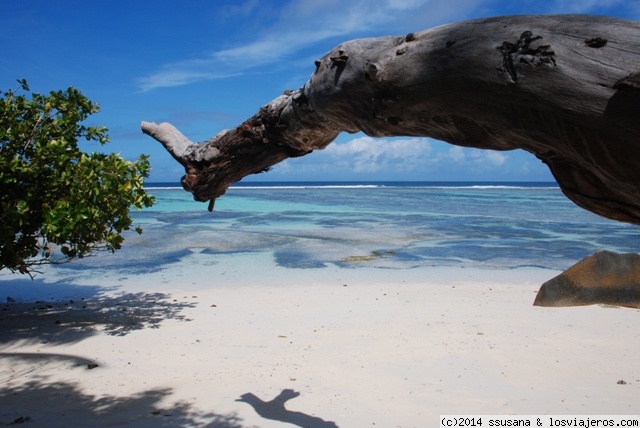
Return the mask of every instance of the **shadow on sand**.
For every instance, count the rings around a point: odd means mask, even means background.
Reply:
[[[100,373],[101,367],[90,358],[62,353],[34,352],[21,352],[24,346],[46,344],[47,348],[79,342],[97,334],[124,336],[135,331],[150,328],[160,328],[162,323],[167,320],[190,322],[183,310],[195,307],[197,302],[188,298],[174,299],[165,293],[131,293],[119,295],[105,294],[117,290],[95,286],[77,286],[65,283],[50,284],[37,280],[29,283],[2,281],[0,289],[7,301],[0,304],[0,426],[12,425],[39,426],[94,426],[171,427],[184,426],[222,428],[242,428],[241,419],[235,414],[221,414],[196,409],[188,402],[171,402],[172,389],[158,388],[121,396],[95,393],[75,382],[55,380],[50,374],[67,370],[74,379]],[[20,286],[30,287],[24,291]]]
[[[45,376],[40,376],[25,383],[13,385],[2,382],[3,387],[0,391],[0,426],[25,424],[30,427],[61,426],[116,426],[139,427],[199,427],[222,428],[242,428],[241,419],[234,414],[223,415],[212,412],[203,412],[195,409],[187,402],[178,402],[168,405],[167,400],[173,392],[169,389],[153,389],[128,396],[92,395],[70,382],[53,382]],[[65,355],[48,354],[43,356],[23,354],[15,357],[20,359],[41,358],[50,361],[55,361],[74,370],[87,370],[81,367],[87,362],[82,358]],[[0,364],[11,364],[11,357],[2,356],[0,360]]]
[[[246,393],[235,401],[245,402],[252,406],[258,415],[266,419],[279,421],[305,428],[339,428],[333,421],[326,421],[318,417],[309,415],[298,411],[291,411],[285,408],[285,403],[289,400],[298,397],[300,393],[291,389],[283,389],[280,394],[270,401],[264,401],[251,393]]]
[[[158,328],[164,320],[190,321],[181,313],[184,309],[196,307],[196,302],[183,302],[172,299],[169,295],[162,293],[130,293],[114,297],[108,297],[97,295],[88,298],[70,299],[63,301],[50,301],[37,300],[33,302],[9,302],[0,304],[0,343],[3,347],[12,343],[37,343],[66,344],[80,341],[100,332],[115,336],[123,336],[133,331],[149,328]]]

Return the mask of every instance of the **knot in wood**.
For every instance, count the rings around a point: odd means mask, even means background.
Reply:
[[[534,41],[541,40],[543,36],[533,36],[532,31],[524,31],[515,43],[505,41],[500,45],[495,48],[503,54],[502,70],[508,73],[512,81],[516,83],[518,79],[516,64],[525,64],[531,66],[548,65],[555,66],[556,64],[554,57],[556,53],[550,49],[550,45],[542,45],[535,47],[531,46]]]
[[[603,47],[607,44],[608,40],[603,38],[597,37],[589,39],[588,39],[584,41],[585,46],[593,48],[599,48]]]
[[[370,80],[375,80],[377,76],[378,72],[378,68],[377,64],[369,62],[368,61],[365,65],[365,77]]]
[[[193,165],[188,165],[185,169],[186,174],[181,178],[181,184],[184,190],[188,192],[193,192],[193,187],[197,181],[199,172]]]
[[[339,50],[338,52],[338,56],[331,56],[329,59],[335,64],[345,64],[349,57],[343,50]]]
[[[402,55],[408,51],[408,47],[406,46],[402,46],[402,47],[396,50],[396,55]]]

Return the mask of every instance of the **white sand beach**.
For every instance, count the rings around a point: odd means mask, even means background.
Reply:
[[[107,278],[77,278],[77,288],[36,280],[30,288],[4,281],[2,291],[16,301],[1,306],[0,424],[28,422],[28,426],[86,426],[335,427],[437,427],[439,414],[636,414],[640,406],[640,387],[638,310],[600,306],[565,308],[543,308],[531,306],[539,285],[560,272],[538,269],[493,270],[428,268],[405,270],[383,269],[275,269],[261,273],[259,266],[231,264],[229,269],[222,273],[204,265],[198,271],[186,265],[183,272],[159,273],[120,279],[116,284]],[[33,294],[50,294],[33,305]]]

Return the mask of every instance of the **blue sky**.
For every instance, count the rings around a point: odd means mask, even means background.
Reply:
[[[150,154],[153,171],[149,181],[178,181],[184,171],[158,143],[140,132],[139,121],[171,122],[193,141],[202,141],[227,128],[235,127],[285,90],[301,88],[314,69],[314,61],[341,42],[356,38],[403,34],[457,21],[497,15],[551,13],[588,13],[640,20],[640,0],[553,0],[549,1],[441,0],[336,0],[140,1],[0,0],[0,40],[4,50],[0,73],[0,89],[17,88],[16,79],[26,78],[33,92],[43,93],[74,86],[101,106],[101,112],[90,119],[92,124],[107,125],[112,142],[103,148],[86,145],[85,150],[115,151],[132,160],[142,153]],[[498,152],[455,147],[429,138],[395,138],[373,139],[361,134],[343,134],[325,150],[278,164],[270,173],[246,178],[256,180],[373,180],[552,181],[551,173],[535,157],[522,151]]]

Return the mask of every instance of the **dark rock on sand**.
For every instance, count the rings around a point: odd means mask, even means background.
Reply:
[[[635,253],[618,254],[606,251],[601,251],[585,258],[561,274],[543,284],[540,289],[534,302],[534,306],[558,307],[563,306],[577,306],[597,304],[605,304],[636,308],[640,308],[640,255]]]

